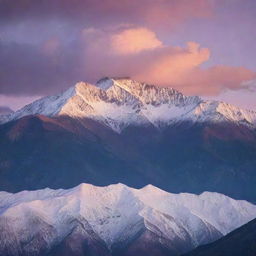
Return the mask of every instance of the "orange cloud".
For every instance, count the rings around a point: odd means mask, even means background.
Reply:
[[[144,28],[130,28],[124,30],[119,33],[115,34],[111,36],[111,47],[114,52],[118,54],[130,54],[139,53],[140,51],[152,49],[162,46],[162,42],[159,40],[154,32],[148,29]]]
[[[206,69],[202,69],[198,68],[194,70],[192,70],[180,85],[183,89],[185,91],[190,94],[212,95],[216,95],[223,91],[228,89],[230,90],[249,89],[253,86],[250,82],[256,78],[256,72],[250,70],[243,67],[235,67],[229,66],[219,65]]]
[[[166,45],[157,38],[156,34],[148,29],[139,27],[137,28],[126,26],[115,30],[109,30],[87,29],[83,32],[86,48],[84,54],[85,66],[89,76],[96,80],[102,76],[129,76],[134,79],[149,83],[153,83],[162,86],[169,86],[178,89],[187,94],[212,95],[216,95],[227,89],[236,90],[243,88],[250,88],[247,82],[256,78],[256,73],[243,67],[217,66],[203,69],[201,65],[210,59],[210,50],[207,48],[202,48],[197,42],[188,42],[186,47],[175,47],[170,45]]]
[[[200,48],[199,44],[192,42],[187,42],[187,48],[175,47],[175,48],[168,46],[165,47],[166,49],[163,53],[153,57],[147,64],[143,70],[139,73],[134,76],[140,80],[145,80],[149,82],[167,86],[174,84],[180,84],[191,70],[209,59],[210,53],[209,49],[205,48]]]

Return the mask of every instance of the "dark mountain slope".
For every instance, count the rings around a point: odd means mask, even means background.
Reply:
[[[255,219],[243,226],[235,230],[224,237],[212,243],[207,245],[201,246],[189,253],[183,256],[256,256],[256,219]]]
[[[256,180],[256,145],[255,132],[247,127],[234,124],[211,124],[207,123],[195,124],[188,122],[184,122],[161,129],[150,126],[128,126],[119,134],[100,123],[89,119],[75,119],[68,117],[51,118],[43,116],[27,116],[0,126],[0,190],[15,191],[26,189],[35,189],[47,187],[56,188],[68,188],[83,182],[91,183],[97,185],[106,185],[121,182],[134,187],[141,187],[148,184],[152,184],[171,192],[188,192],[199,193],[205,191],[217,191],[236,198],[256,201],[256,192],[255,188]]]
[[[0,129],[0,190],[17,191],[48,187],[56,188],[65,187],[71,187],[78,184],[82,181],[100,185],[116,183],[125,178],[129,182],[138,178],[143,178],[136,172],[136,168],[126,161],[113,153],[104,145],[102,140],[83,127],[83,135],[77,134],[70,128],[53,119],[41,116],[28,116],[16,121],[1,126]]]

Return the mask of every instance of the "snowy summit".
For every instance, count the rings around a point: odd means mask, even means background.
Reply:
[[[2,123],[18,119],[24,116],[37,114],[44,115],[51,117],[58,116],[69,116],[73,118],[87,118],[96,120],[107,126],[113,130],[120,133],[125,128],[130,125],[152,125],[158,128],[174,124],[181,121],[202,122],[223,122],[227,121],[245,125],[252,128],[256,127],[256,112],[248,110],[243,110],[228,103],[213,101],[206,101],[196,96],[186,96],[174,89],[161,87],[138,82],[127,78],[103,78],[94,85],[88,83],[80,82],[63,93],[58,95],[46,97],[38,100],[13,113],[0,117]]]
[[[139,236],[147,233],[154,234],[151,239],[161,238],[160,243],[166,244],[167,247],[175,246],[177,251],[183,252],[191,249],[199,245],[211,242],[253,219],[256,215],[256,206],[244,201],[237,201],[221,194],[207,192],[197,195],[185,193],[177,194],[168,193],[151,185],[138,190],[122,184],[111,185],[106,187],[98,187],[88,184],[82,184],[74,188],[66,190],[61,189],[57,190],[46,189],[35,191],[25,191],[14,194],[0,191],[0,229],[5,231],[0,233],[0,254],[4,252],[6,247],[12,250],[23,250],[28,253],[31,249],[39,251],[44,247],[50,248],[61,242],[74,232],[84,239],[88,239],[88,234],[104,244],[111,252],[117,245],[123,247],[127,243],[134,242]],[[149,244],[154,241],[147,241]],[[175,245],[171,241],[176,241]]]

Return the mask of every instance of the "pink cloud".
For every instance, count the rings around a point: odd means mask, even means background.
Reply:
[[[160,47],[162,46],[162,42],[159,40],[154,32],[146,28],[130,28],[122,31],[111,36],[111,47],[114,52],[114,53],[121,54],[136,54],[142,51],[147,50],[151,50],[155,48]]]
[[[256,78],[256,73],[243,67],[220,66],[220,65],[204,69],[200,66],[210,58],[210,50],[207,48],[203,48],[195,42],[188,42],[186,47],[176,47],[169,45],[164,45],[154,32],[144,28],[129,28],[127,26],[116,31],[110,31],[94,29],[88,29],[83,33],[85,46],[84,53],[84,65],[86,72],[94,81],[103,76],[127,76],[144,82],[156,84],[160,86],[168,86],[176,88],[187,94],[216,95],[227,89],[236,90],[250,87],[245,83]]]
[[[29,20],[43,20],[47,19],[72,21],[78,23],[103,25],[118,24],[125,22],[130,22],[142,25],[163,26],[170,28],[190,18],[195,17],[200,18],[209,17],[212,13],[213,7],[212,0],[139,0],[124,0],[120,1],[116,0],[78,0],[74,1],[66,0],[47,0],[43,1],[27,0],[20,0],[14,3],[8,0],[3,0],[1,3],[0,16],[0,21],[11,22]]]
[[[50,56],[55,54],[58,49],[59,49],[60,45],[60,41],[57,37],[53,37],[49,39],[44,42],[41,48],[43,53],[45,53],[45,54]]]
[[[178,89],[187,94],[216,95],[228,89],[235,90],[252,87],[246,82],[256,79],[255,72],[243,67],[235,67],[219,65],[205,69],[201,66],[210,59],[211,51],[207,48],[201,47],[197,42],[188,42],[184,47],[165,44],[155,32],[147,27],[137,26],[125,23],[120,25],[97,28],[92,27],[82,30],[78,39],[66,44],[57,37],[52,37],[46,41],[38,48],[27,45],[18,45],[14,44],[8,47],[3,44],[0,48],[1,61],[3,68],[1,72],[1,93],[7,95],[42,95],[55,93],[72,85],[78,81],[85,80],[92,83],[104,76],[127,76],[144,82],[156,84],[160,86],[168,86]],[[18,80],[19,86],[15,86]]]
[[[217,95],[222,92],[228,89],[229,90],[249,89],[252,87],[250,81],[256,79],[256,72],[243,67],[235,67],[229,66],[219,65],[217,66],[211,67],[207,69],[202,69],[198,68],[191,71],[188,76],[183,82],[180,86],[182,86],[183,90],[190,94],[195,94],[195,93],[203,95]]]
[[[196,18],[201,18],[212,17],[214,8],[213,2],[208,0],[193,0],[189,1],[185,0],[158,1],[151,0],[149,6],[143,5],[144,9],[142,12],[147,23],[147,24],[155,26],[160,26],[166,28],[170,28],[175,26],[180,23],[193,17]]]
[[[205,48],[201,48],[197,43],[193,42],[188,42],[186,48],[167,46],[163,50],[158,52],[158,54],[153,54],[151,59],[147,62],[142,70],[135,75],[136,78],[140,80],[145,80],[145,81],[162,85],[168,86],[181,84],[185,77],[190,73],[192,69],[200,65],[209,59],[210,53],[209,49]]]

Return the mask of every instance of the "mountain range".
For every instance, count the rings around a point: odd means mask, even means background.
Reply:
[[[46,97],[36,101],[28,105],[14,113],[2,117],[2,123],[18,119],[24,116],[38,114],[50,117],[61,116],[67,116],[75,118],[89,118],[95,120],[108,127],[114,131],[120,133],[130,126],[151,126],[159,129],[184,121],[190,121],[194,123],[215,122],[215,123],[228,122],[232,122],[252,128],[256,128],[256,112],[247,110],[243,110],[226,103],[214,101],[206,101],[196,96],[185,96],[176,90],[169,88],[165,88],[138,82],[130,79],[124,78],[123,79],[103,78],[94,85],[82,82],[78,83],[65,92],[55,96]]]
[[[120,182],[136,188],[151,184],[170,192],[189,192],[198,194],[207,191],[219,192],[237,199],[245,199],[255,203],[256,197],[255,185],[256,181],[256,111],[244,110],[226,103],[215,101],[207,101],[197,96],[185,96],[173,88],[165,88],[138,82],[127,78],[103,78],[94,85],[82,82],[78,83],[66,91],[58,95],[45,97],[36,101],[13,113],[0,116],[0,145],[4,150],[0,150],[0,190],[12,192],[49,187],[54,188],[71,188],[83,182],[99,185],[107,185]]]
[[[191,250],[196,247],[216,240],[256,217],[256,206],[248,202],[235,200],[221,194],[207,192],[197,195],[185,193],[177,194],[172,194],[150,185],[138,190],[119,183],[105,187],[98,187],[88,184],[83,184],[67,190],[60,189],[56,190],[48,189],[33,191],[24,191],[14,194],[0,191],[0,256],[25,256],[29,255],[38,256],[81,255],[122,256],[143,255],[176,256]]]

